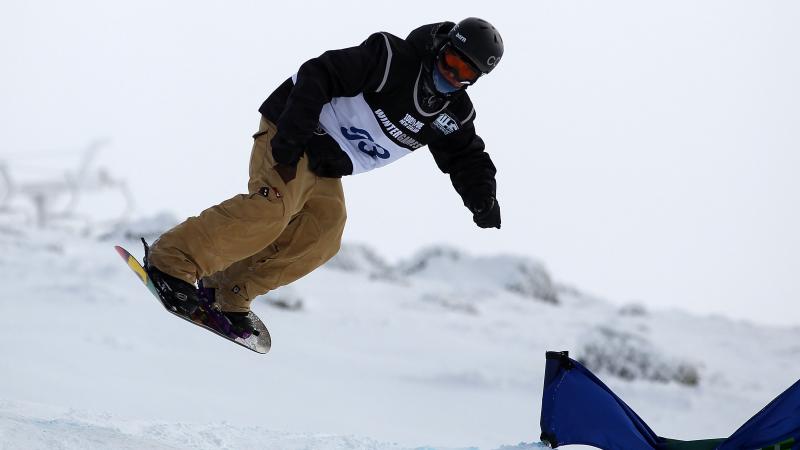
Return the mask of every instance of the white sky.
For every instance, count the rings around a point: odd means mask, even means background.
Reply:
[[[74,150],[101,136],[113,140],[100,161],[134,185],[140,214],[168,209],[186,217],[245,189],[252,133],[258,124],[257,108],[266,96],[305,60],[325,50],[357,44],[373,31],[384,30],[403,36],[420,24],[475,15],[491,20],[505,37],[506,55],[498,69],[470,90],[478,112],[476,124],[499,170],[498,192],[503,214],[503,229],[479,230],[425,149],[381,170],[345,179],[350,221],[344,239],[368,242],[389,258],[403,258],[425,244],[450,243],[474,253],[512,252],[541,258],[559,279],[618,302],[637,301],[656,307],[676,307],[773,323],[798,325],[800,230],[798,168],[800,164],[800,26],[799,1],[558,1],[512,2],[372,2],[140,1],[135,2],[3,0],[0,7],[0,158],[19,159],[19,155]]]

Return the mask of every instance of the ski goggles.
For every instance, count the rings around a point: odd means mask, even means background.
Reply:
[[[467,58],[462,55],[451,45],[447,44],[442,49],[436,59],[436,69],[444,80],[455,90],[461,89],[467,86],[474,84],[482,74]]]

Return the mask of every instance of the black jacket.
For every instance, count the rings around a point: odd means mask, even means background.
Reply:
[[[419,27],[404,40],[384,32],[372,34],[360,46],[329,51],[304,63],[295,76],[287,80],[270,95],[258,110],[268,119],[277,124],[278,134],[273,140],[273,155],[279,163],[295,165],[304,151],[309,158],[310,169],[321,176],[338,177],[377,167],[388,162],[380,161],[395,150],[408,153],[427,144],[440,170],[450,175],[453,185],[466,204],[495,195],[495,167],[485,149],[484,142],[476,133],[473,123],[475,111],[467,93],[461,90],[447,98],[433,95],[428,83],[435,45],[453,25],[450,21]],[[361,108],[357,112],[363,120],[376,122],[383,135],[378,138],[366,132],[361,124],[333,123],[331,117],[340,117],[325,112],[352,100],[362,102],[348,108]],[[350,148],[345,139],[362,138],[357,147],[361,153]],[[362,168],[360,161],[365,159],[367,166]]]

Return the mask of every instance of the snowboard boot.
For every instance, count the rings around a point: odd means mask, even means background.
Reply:
[[[207,309],[216,322],[217,326],[227,334],[234,337],[238,337],[246,339],[252,335],[259,335],[256,325],[253,321],[249,312],[243,312],[225,311],[220,308],[220,305],[215,302],[215,289],[204,287],[201,279],[198,291],[202,301],[207,305],[211,305]]]
[[[145,248],[144,268],[157,290],[160,297],[164,303],[174,311],[187,316],[191,316],[198,308],[201,305],[202,301],[195,286],[185,281],[172,276],[166,273],[149,263],[149,247],[145,240],[141,238]]]
[[[255,323],[252,320],[249,312],[242,312],[220,311],[227,319],[230,323],[232,333],[240,337],[245,338],[249,337],[251,335],[258,335],[259,333],[256,329]]]

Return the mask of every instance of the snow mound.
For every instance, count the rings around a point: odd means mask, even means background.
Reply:
[[[438,246],[424,249],[398,267],[398,271],[408,277],[418,277],[438,280],[452,284],[484,291],[488,288],[500,289],[549,303],[559,304],[558,291],[544,265],[531,259],[515,256],[470,256],[460,250],[450,247]]]
[[[326,268],[348,272],[367,274],[370,278],[391,280],[397,277],[392,267],[373,249],[365,244],[353,243],[346,243],[342,245],[338,254],[325,264]]]

